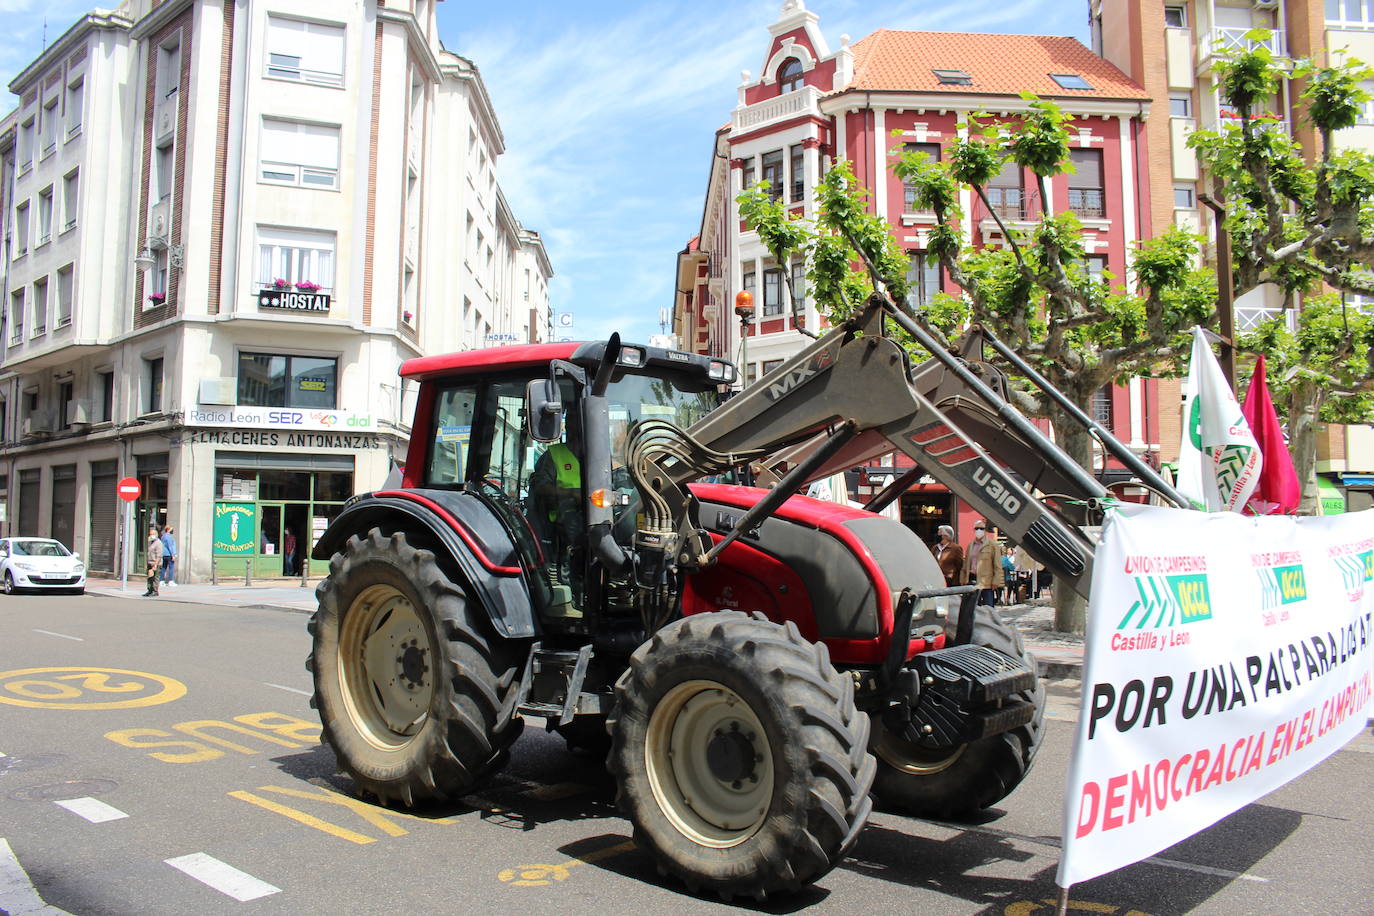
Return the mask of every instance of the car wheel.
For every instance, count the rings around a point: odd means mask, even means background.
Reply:
[[[6,595],[11,595],[15,594],[17,590],[12,573],[9,571],[5,571],[3,579],[3,590]]]

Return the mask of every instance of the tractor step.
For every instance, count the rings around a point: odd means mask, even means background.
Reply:
[[[983,704],[1035,688],[1036,676],[1023,661],[985,647],[965,645],[918,654],[913,661],[925,685],[939,685],[940,692],[964,704]]]
[[[588,664],[592,654],[591,644],[585,645],[576,650],[543,649],[541,644],[535,643],[528,656],[520,689],[517,711],[521,714],[556,720],[558,725],[567,725],[577,713]]]

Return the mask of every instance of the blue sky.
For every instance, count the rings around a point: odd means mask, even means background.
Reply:
[[[441,38],[446,47],[473,60],[481,70],[504,133],[507,150],[498,165],[498,178],[518,219],[543,235],[555,272],[551,290],[554,311],[574,313],[577,338],[603,337],[614,330],[640,341],[658,330],[659,310],[672,307],[675,255],[698,229],[714,130],[729,120],[742,69],[758,74],[769,42],[767,26],[778,18],[782,0],[666,0],[659,2],[524,0],[513,4],[446,0],[438,5]],[[878,28],[1040,33],[1086,37],[1088,0],[807,0],[833,50],[844,33],[856,41]],[[0,76],[6,84],[43,48],[43,19],[51,41],[94,5],[66,0],[0,0]]]

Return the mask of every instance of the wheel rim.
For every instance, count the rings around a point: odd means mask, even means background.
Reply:
[[[15,589],[14,581],[12,575],[8,572],[6,572],[4,578],[4,583],[3,585],[5,593],[12,594]]]
[[[954,765],[966,750],[968,744],[960,745],[952,751],[927,749],[898,737],[885,727],[875,718],[874,723],[876,739],[873,748],[877,756],[886,763],[905,774],[921,776],[934,775]]]
[[[350,714],[365,739],[382,750],[404,747],[421,729],[429,714],[435,693],[434,650],[426,620],[406,595],[390,585],[374,585],[359,593],[347,610],[342,624],[338,660],[342,694]]]
[[[697,680],[677,685],[655,706],[648,725],[646,759],[649,780],[657,804],[678,831],[701,846],[726,849],[744,842],[756,833],[767,817],[773,792],[774,776],[771,746],[757,716],[739,695],[715,681]]]

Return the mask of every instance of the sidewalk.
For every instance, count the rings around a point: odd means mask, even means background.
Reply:
[[[147,580],[131,578],[125,591],[116,580],[88,580],[87,593],[142,600],[160,600],[232,607],[271,608],[310,613],[316,609],[314,589],[322,579],[312,577],[303,589],[299,579],[260,580],[247,587],[241,582],[226,581],[216,585],[205,583],[163,587],[158,599],[142,599]],[[1051,679],[1081,679],[1084,643],[1080,637],[1053,631],[1054,610],[1046,597],[1024,604],[997,607],[998,614],[1020,630],[1028,650],[1036,660],[1041,676]]]

